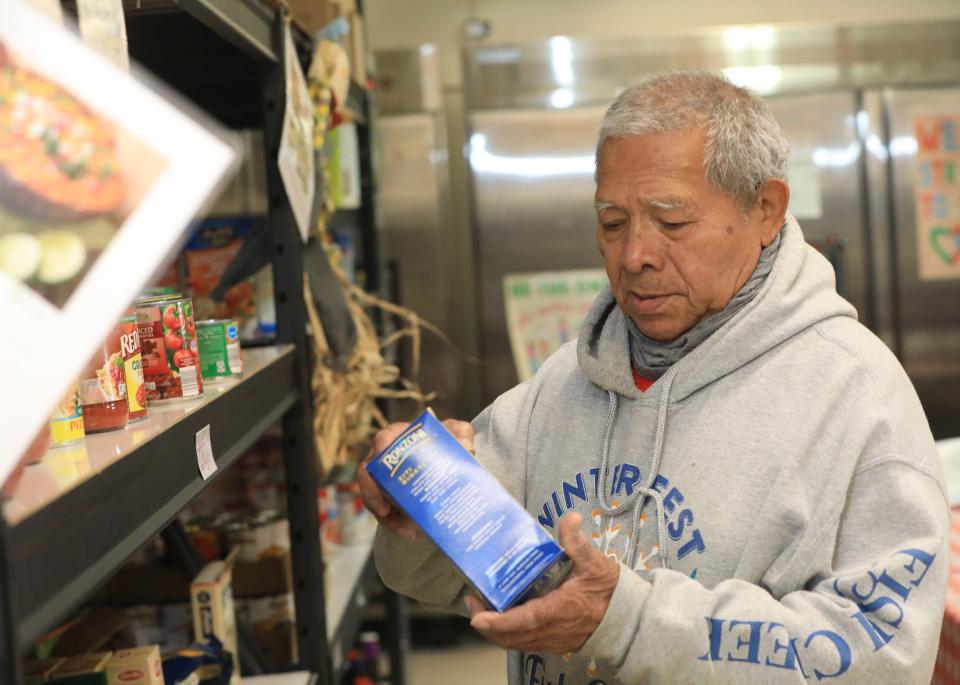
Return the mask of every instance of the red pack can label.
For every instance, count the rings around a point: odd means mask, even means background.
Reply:
[[[123,361],[127,387],[128,415],[128,421],[138,420],[145,417],[147,413],[142,358],[135,310],[131,310],[121,319],[120,328],[120,351]]]
[[[196,397],[203,393],[192,301],[188,297],[170,300],[148,301],[138,305],[136,315],[137,325],[140,341],[147,402]]]

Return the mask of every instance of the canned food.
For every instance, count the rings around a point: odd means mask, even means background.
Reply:
[[[53,412],[50,419],[50,447],[56,447],[73,445],[82,441],[85,435],[81,410],[79,401],[77,385],[75,383],[64,396]]]
[[[200,356],[202,377],[211,380],[226,378],[240,375],[242,371],[242,362],[236,322],[229,319],[198,321],[196,325]]]
[[[127,386],[128,422],[140,420],[146,417],[147,413],[141,351],[137,326],[135,309],[131,308],[121,320],[120,329],[120,339],[121,355],[123,359],[125,376]]]
[[[144,288],[140,299],[145,299],[161,297],[169,298],[182,296],[182,293],[178,293],[175,288],[167,286],[160,286]]]
[[[157,297],[138,300],[136,314],[142,356],[147,402],[196,397],[202,394],[203,391],[192,299],[182,297]]]
[[[117,326],[94,354],[87,368],[78,382],[78,392],[85,433],[89,434],[121,428],[126,425],[128,412],[127,391],[123,357],[121,351],[121,326]]]

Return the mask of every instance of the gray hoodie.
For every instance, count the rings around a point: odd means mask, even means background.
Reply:
[[[788,217],[776,263],[757,297],[645,392],[637,390],[631,372],[625,319],[608,290],[596,300],[578,339],[557,350],[533,379],[503,394],[474,421],[478,457],[548,530],[555,533],[560,518],[573,510],[583,514],[583,528],[601,551],[622,564],[618,584],[600,626],[577,654],[509,653],[510,685],[631,685],[641,683],[930,683],[947,589],[949,512],[945,487],[934,443],[917,396],[896,358],[856,318],[854,309],[836,294],[833,268],[804,240],[797,222]],[[375,547],[377,567],[387,585],[430,606],[463,612],[463,582],[449,562],[425,540],[408,543],[381,529]]]

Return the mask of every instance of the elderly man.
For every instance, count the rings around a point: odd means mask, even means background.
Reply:
[[[603,685],[646,683],[929,683],[936,654],[948,573],[948,503],[934,443],[914,390],[894,356],[856,318],[856,312],[837,293],[829,263],[805,243],[799,224],[787,214],[786,143],[761,99],[709,72],[681,72],[651,78],[622,92],[605,115],[598,140],[596,181],[597,243],[611,283],[587,316],[578,340],[558,349],[533,379],[503,394],[472,423],[448,422],[450,428],[562,544],[573,561],[573,573],[557,590],[502,614],[486,611],[448,561],[393,508],[360,469],[364,498],[381,523],[375,548],[377,567],[387,585],[429,606],[471,613],[473,627],[509,652],[510,685]],[[397,424],[378,434],[373,450],[382,449],[403,427]]]

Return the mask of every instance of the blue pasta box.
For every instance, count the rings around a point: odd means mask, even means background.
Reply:
[[[367,464],[367,471],[379,486],[439,548],[457,567],[472,586],[491,608],[501,612],[534,597],[545,594],[559,585],[569,572],[571,564],[564,551],[509,493],[498,480],[471,455],[428,409],[416,419],[394,442]]]

